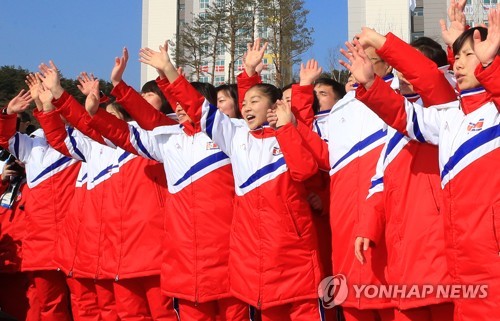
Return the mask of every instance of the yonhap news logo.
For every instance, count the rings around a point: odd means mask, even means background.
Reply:
[[[349,290],[348,288],[347,279],[345,275],[339,274],[340,275],[332,276],[328,277],[322,280],[318,287],[318,294],[322,301],[324,308],[329,309],[342,304],[347,298]]]
[[[322,280],[318,287],[318,295],[322,300],[324,308],[329,309],[342,304],[347,298],[350,291],[353,291],[355,298],[368,300],[373,299],[422,299],[432,297],[439,299],[485,299],[488,295],[488,285],[482,284],[465,284],[419,285],[375,285],[371,284],[367,285],[355,284],[349,286],[346,275],[339,274],[337,275],[328,277]]]

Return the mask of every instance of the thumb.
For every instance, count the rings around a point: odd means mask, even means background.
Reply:
[[[476,45],[480,43],[481,41],[481,36],[479,30],[475,30],[473,35],[474,45]]]
[[[363,241],[363,250],[366,251],[369,249],[370,241],[368,238],[364,238]]]

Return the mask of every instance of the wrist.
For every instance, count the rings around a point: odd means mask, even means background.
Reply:
[[[250,77],[254,75],[256,72],[255,68],[250,67],[246,66],[245,65],[245,70],[246,74]]]
[[[56,100],[60,98],[64,92],[64,89],[60,86],[55,86],[51,91],[54,99],[56,99]]]
[[[373,83],[374,85],[375,78],[371,78],[373,79],[370,79],[366,82],[362,84],[365,89],[367,90],[372,87]]]

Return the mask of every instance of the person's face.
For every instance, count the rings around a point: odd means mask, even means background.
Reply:
[[[372,63],[374,71],[375,74],[380,77],[384,77],[392,71],[392,67],[391,67],[377,55],[376,50],[372,47],[368,47],[370,48],[365,49],[365,52],[368,57]]]
[[[111,104],[110,104],[106,106],[106,111],[111,114],[115,116],[115,117],[119,119],[124,120],[124,115],[120,112],[119,112],[117,108],[116,108]]]
[[[481,86],[474,74],[476,67],[480,63],[472,48],[472,39],[465,42],[463,46],[455,56],[455,62],[453,68],[457,82],[458,87],[462,90],[470,89],[475,88]]]
[[[162,104],[162,103],[161,99],[159,95],[153,92],[147,92],[141,94],[143,98],[157,110],[161,110]]]
[[[18,131],[21,133],[26,133],[26,130],[28,126],[29,126],[31,122],[29,121],[22,121],[19,117],[18,119],[19,126]]]
[[[320,111],[330,110],[335,104],[339,99],[339,98],[331,86],[323,84],[316,84],[314,87],[314,91],[319,103]]]
[[[244,102],[243,100],[242,115],[250,129],[255,129],[263,124],[267,121],[267,109],[275,109],[275,104],[273,104],[269,98],[265,95],[257,88],[251,88],[245,95]]]
[[[183,123],[183,122],[187,121],[191,122],[191,119],[183,109],[181,105],[178,103],[176,103],[176,107],[175,112],[177,116],[179,123]]]
[[[236,118],[235,105],[236,104],[230,95],[224,90],[220,90],[217,94],[217,107],[220,111],[226,115],[231,118]]]
[[[283,92],[283,100],[285,104],[289,107],[291,106],[291,101],[292,91],[291,87]]]

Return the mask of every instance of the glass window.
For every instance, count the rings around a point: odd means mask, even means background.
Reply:
[[[200,9],[208,9],[210,4],[210,0],[200,0]]]

